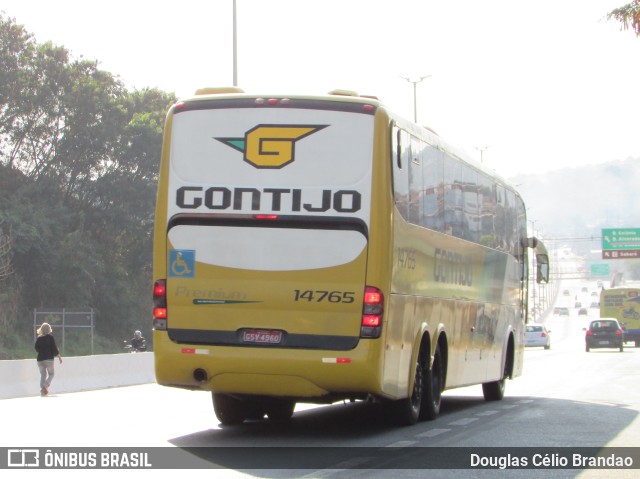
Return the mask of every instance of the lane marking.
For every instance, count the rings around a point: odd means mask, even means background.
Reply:
[[[417,434],[416,437],[424,438],[429,437],[435,437],[437,436],[445,433],[451,431],[451,429],[434,429],[423,433]]]
[[[385,447],[408,447],[417,444],[417,441],[398,441],[391,444],[384,446]]]
[[[500,413],[496,410],[488,410],[490,411],[485,411],[477,413],[475,414],[478,416],[489,416]]]
[[[478,418],[462,418],[462,419],[449,423],[449,425],[458,426],[462,426],[467,425],[478,420]]]

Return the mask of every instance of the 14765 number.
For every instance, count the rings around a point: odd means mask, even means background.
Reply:
[[[294,290],[295,296],[295,301],[321,302],[325,301],[333,303],[353,303],[355,299],[355,292],[334,291],[312,290]]]

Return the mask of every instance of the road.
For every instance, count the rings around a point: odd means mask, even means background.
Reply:
[[[307,469],[244,471],[231,469],[215,471],[215,477],[397,477],[400,473],[389,469],[374,470],[348,469],[349,465],[374,458],[387,447],[392,447],[398,462],[416,452],[414,447],[441,448],[466,447],[525,447],[533,450],[549,447],[640,447],[640,348],[629,346],[622,353],[614,349],[585,352],[582,328],[587,320],[573,312],[570,317],[549,317],[546,322],[552,336],[552,349],[528,348],[525,353],[525,370],[523,376],[508,382],[505,400],[497,402],[484,402],[479,385],[445,392],[440,418],[405,428],[394,427],[382,419],[378,408],[363,403],[337,404],[329,406],[299,405],[291,422],[252,421],[236,427],[221,427],[214,416],[209,394],[162,387],[153,384],[69,394],[52,395],[46,398],[34,397],[0,401],[2,424],[0,447],[143,447],[172,446],[177,448],[255,446],[263,447],[330,446],[345,448],[350,453],[330,469],[312,470]],[[464,470],[458,471],[411,469],[400,472],[404,477],[554,477],[581,478],[604,477],[637,477],[638,470]],[[191,470],[188,476],[211,477],[212,471]],[[11,477],[34,477],[38,471],[20,471]],[[113,470],[92,471],[91,477],[113,475]],[[118,475],[149,474],[153,471],[118,471]],[[87,471],[49,471],[69,477]]]

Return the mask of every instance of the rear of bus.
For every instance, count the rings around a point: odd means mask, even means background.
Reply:
[[[209,391],[230,397],[287,398],[293,401],[321,402],[360,396],[380,391],[380,335],[384,299],[377,278],[367,271],[371,223],[375,102],[345,97],[261,98],[240,93],[203,94],[174,105],[167,116],[160,175],[154,239],[154,344],[156,375],[158,384]]]
[[[600,296],[600,317],[605,318],[605,317],[616,318],[622,325],[624,332],[624,342],[634,341],[636,347],[640,347],[640,288],[623,288],[602,289]]]

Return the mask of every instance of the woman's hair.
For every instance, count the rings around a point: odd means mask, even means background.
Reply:
[[[43,336],[51,333],[53,331],[52,330],[51,326],[47,323],[45,321],[37,331],[37,333],[39,336]]]

